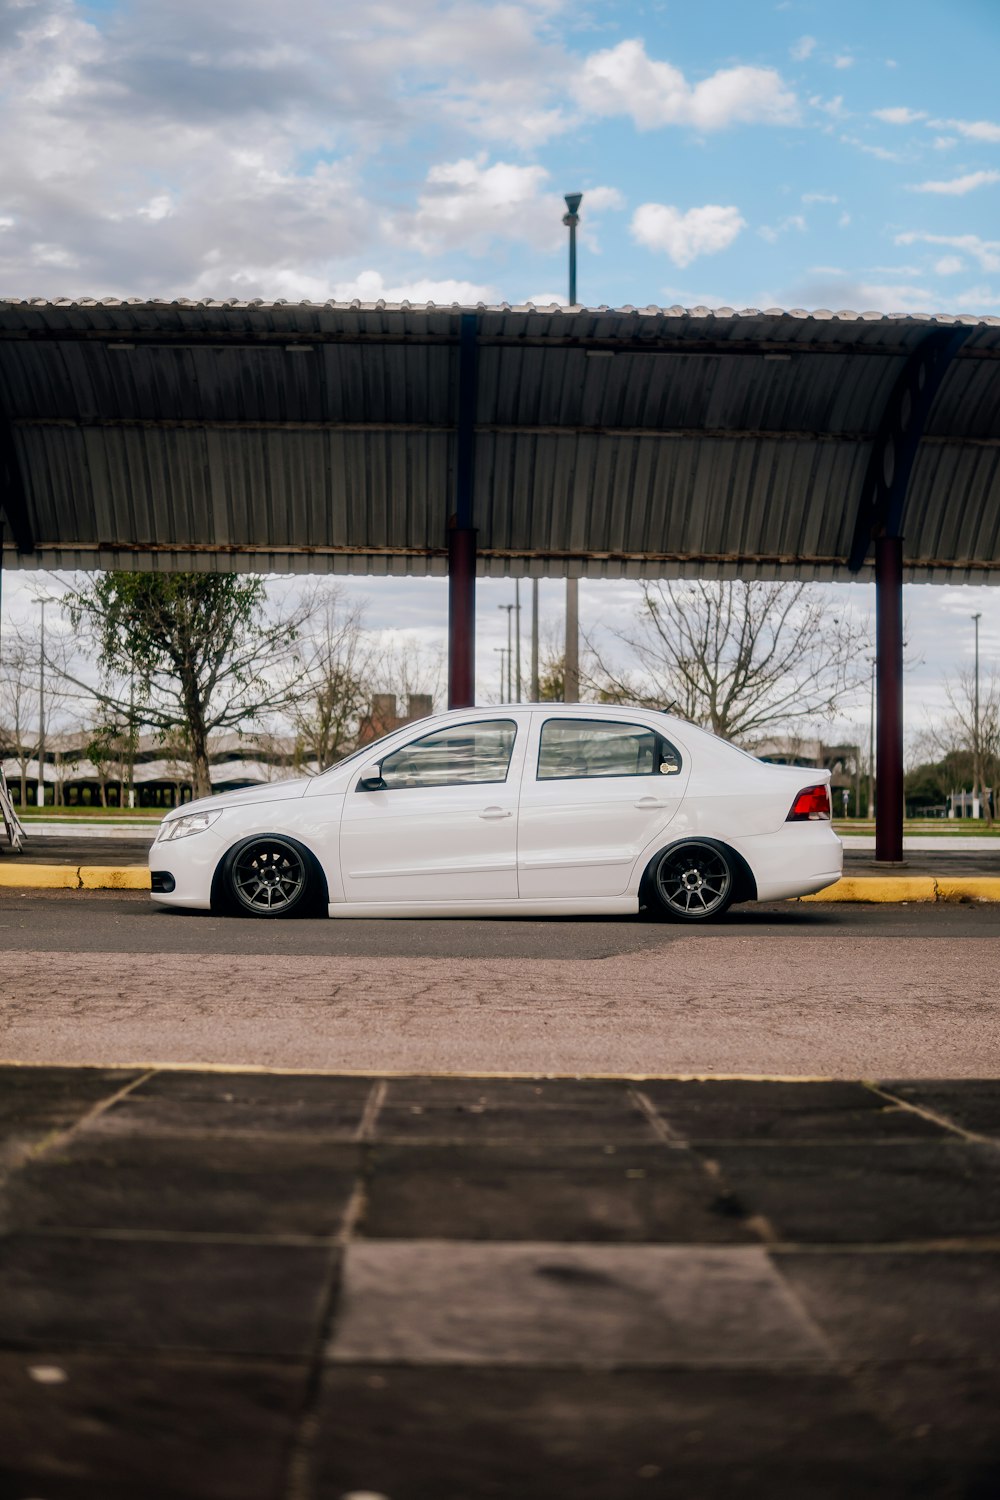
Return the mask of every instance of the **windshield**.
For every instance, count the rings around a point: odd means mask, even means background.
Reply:
[[[344,757],[318,774],[325,776],[341,770],[345,766],[353,761],[370,758],[374,760],[379,760],[378,747],[388,741],[397,737],[402,729],[411,727],[406,725],[390,731],[376,739],[369,742]]]

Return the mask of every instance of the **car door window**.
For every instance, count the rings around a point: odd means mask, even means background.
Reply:
[[[447,727],[416,740],[387,756],[381,763],[381,776],[385,788],[391,790],[502,782],[506,780],[516,734],[516,724],[509,720],[493,720]]]
[[[573,718],[547,720],[541,730],[537,779],[544,780],[679,774],[682,758],[676,748],[651,728],[637,724]]]

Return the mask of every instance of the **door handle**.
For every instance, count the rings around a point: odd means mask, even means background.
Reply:
[[[652,810],[662,808],[666,806],[666,802],[650,796],[649,795],[634,802],[635,807],[642,810]]]
[[[512,811],[508,809],[504,809],[497,806],[491,806],[484,809],[479,813],[479,817],[483,819],[492,820],[507,818],[512,816]]]

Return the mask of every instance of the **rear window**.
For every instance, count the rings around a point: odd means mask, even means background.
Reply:
[[[546,720],[541,731],[537,775],[537,780],[584,779],[604,777],[644,776],[679,774],[682,762],[679,750],[649,726],[618,721],[589,720],[574,718]]]

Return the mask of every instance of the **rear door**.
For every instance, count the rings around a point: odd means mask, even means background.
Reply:
[[[689,772],[678,748],[650,726],[638,721],[537,714],[524,774],[518,821],[518,888],[522,899],[622,895],[626,890],[634,862],[653,838],[670,823],[681,803]]]

